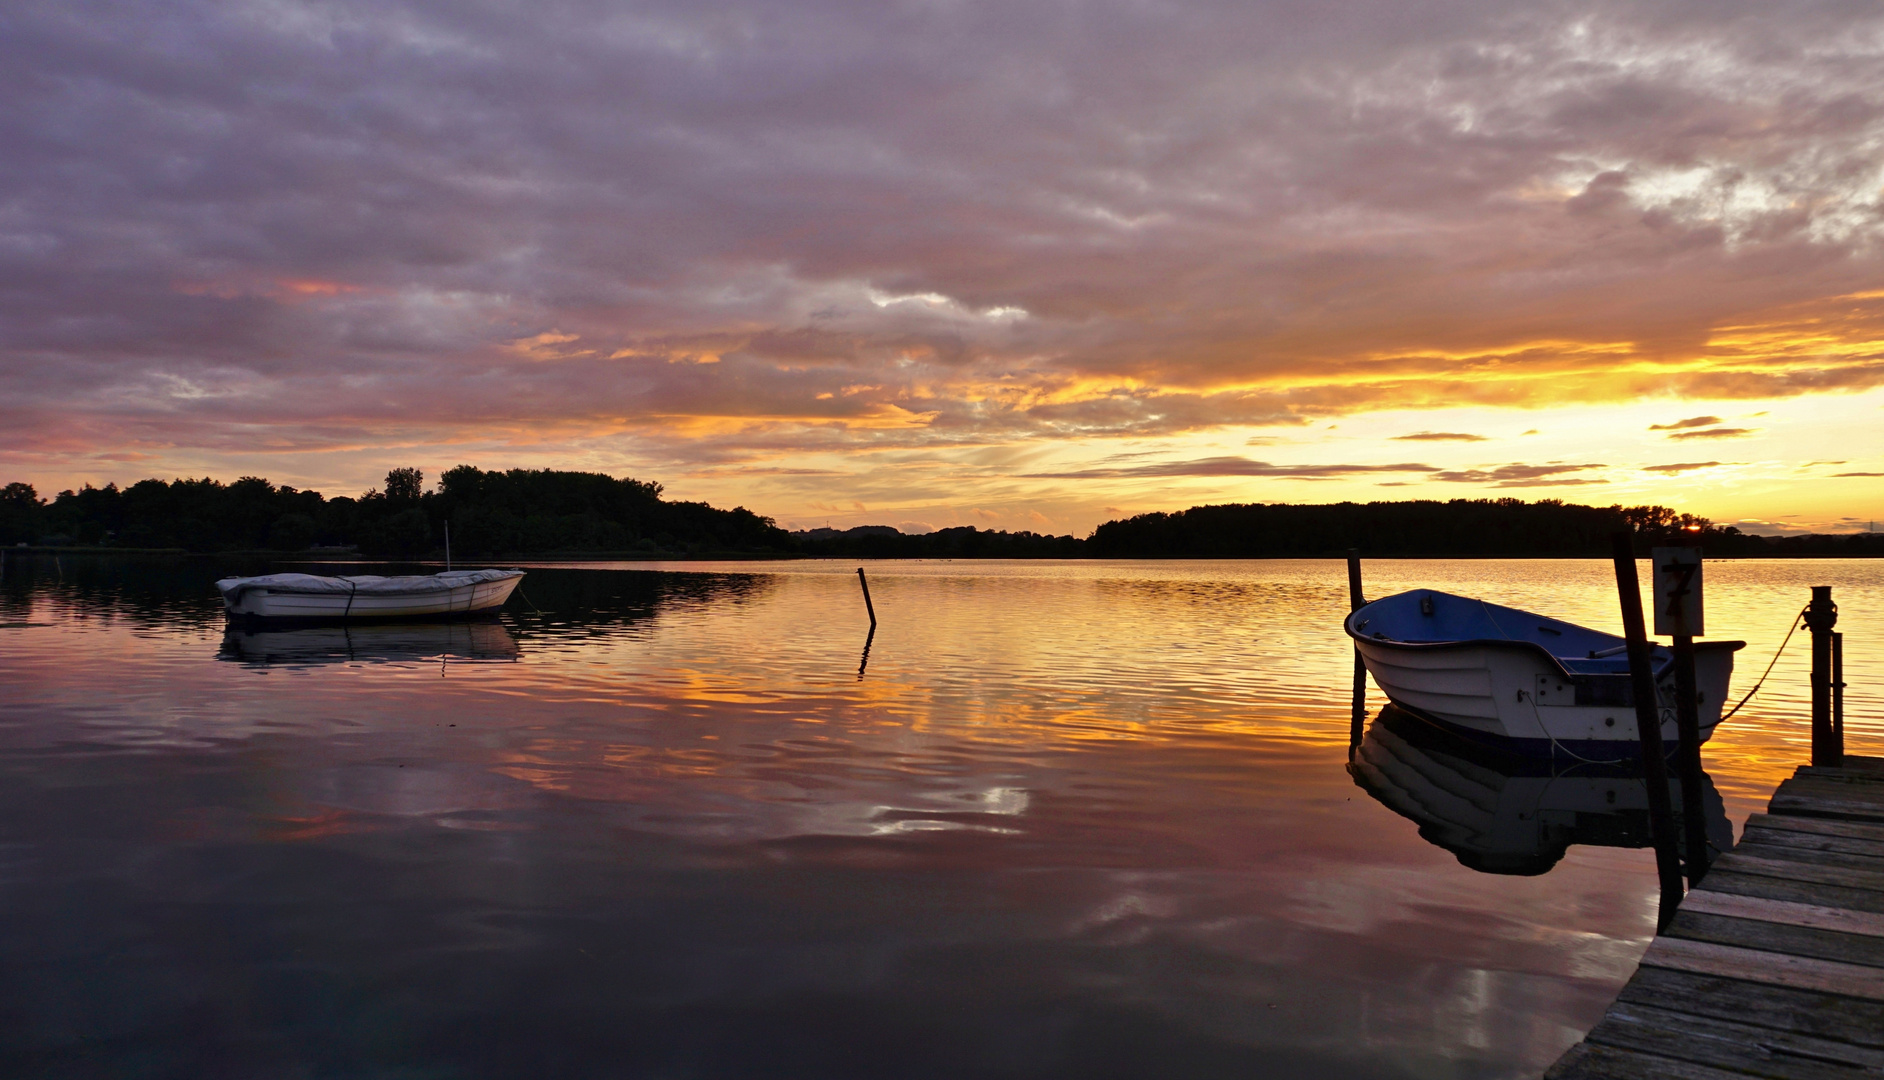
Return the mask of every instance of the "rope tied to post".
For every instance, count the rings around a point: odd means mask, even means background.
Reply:
[[[1802,624],[1807,608],[1803,607],[1793,619],[1791,627],[1761,677],[1739,702],[1729,711],[1722,716],[1719,722],[1724,722],[1738,712],[1758,691],[1771,673],[1793,636]]]

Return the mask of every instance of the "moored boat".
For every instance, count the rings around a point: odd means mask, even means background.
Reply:
[[[1624,638],[1540,615],[1428,589],[1417,589],[1372,601],[1351,612],[1344,625],[1375,682],[1394,704],[1469,737],[1490,740],[1517,751],[1613,761],[1639,753],[1633,688]],[[1695,642],[1700,739],[1705,743],[1722,717],[1738,641]],[[1676,745],[1673,654],[1667,647],[1654,643],[1652,653],[1662,737],[1667,747]]]
[[[525,574],[521,569],[450,570],[436,574],[386,577],[369,575],[332,577],[293,573],[222,579],[216,583],[230,617],[266,619],[336,620],[467,616],[494,611],[506,601]]]

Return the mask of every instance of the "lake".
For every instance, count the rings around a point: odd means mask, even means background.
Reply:
[[[226,634],[212,579],[281,565],[67,557],[8,558],[0,585],[0,1074],[49,1077],[1533,1077],[1595,1022],[1653,934],[1656,881],[1639,812],[1641,783],[1573,763],[1529,771],[1480,762],[1369,700],[1371,727],[1350,771],[1350,648],[1340,629],[1347,583],[1339,561],[865,563],[880,625],[871,638],[853,562],[535,566],[499,622]],[[1828,560],[1709,563],[1710,636],[1745,638],[1732,687],[1738,699],[1770,660],[1812,584],[1832,584],[1848,635],[1848,748],[1867,754],[1884,748],[1884,700],[1865,679],[1884,659],[1884,563]],[[1720,828],[1736,828],[1808,754],[1806,635],[1796,635],[1764,689],[1704,749]],[[1369,562],[1369,596],[1429,585],[1613,630],[1620,624],[1606,561]]]

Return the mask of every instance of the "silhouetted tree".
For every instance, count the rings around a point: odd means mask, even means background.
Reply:
[[[402,467],[390,470],[385,479],[384,495],[388,500],[400,503],[409,503],[419,501],[423,492],[423,474],[420,469],[409,467]]]

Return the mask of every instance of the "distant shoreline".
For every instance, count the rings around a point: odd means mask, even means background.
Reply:
[[[859,554],[708,552],[689,554],[652,554],[641,551],[515,553],[454,558],[453,565],[612,562],[655,563],[702,562],[798,562],[821,561],[901,562],[1197,562],[1336,561],[1345,559],[1346,552],[1306,555],[1119,555],[1026,556],[1012,555],[867,555]],[[194,553],[182,548],[131,548],[71,546],[15,547],[0,549],[9,555],[156,556],[194,560],[222,560],[241,559],[314,565],[446,565],[442,553],[429,556],[389,557],[268,549]],[[1609,561],[1606,555],[1539,553],[1438,554],[1375,553],[1362,550],[1361,558],[1371,561]],[[1707,561],[1757,561],[1866,560],[1884,558],[1884,552],[1829,553],[1811,552],[1705,553]]]

